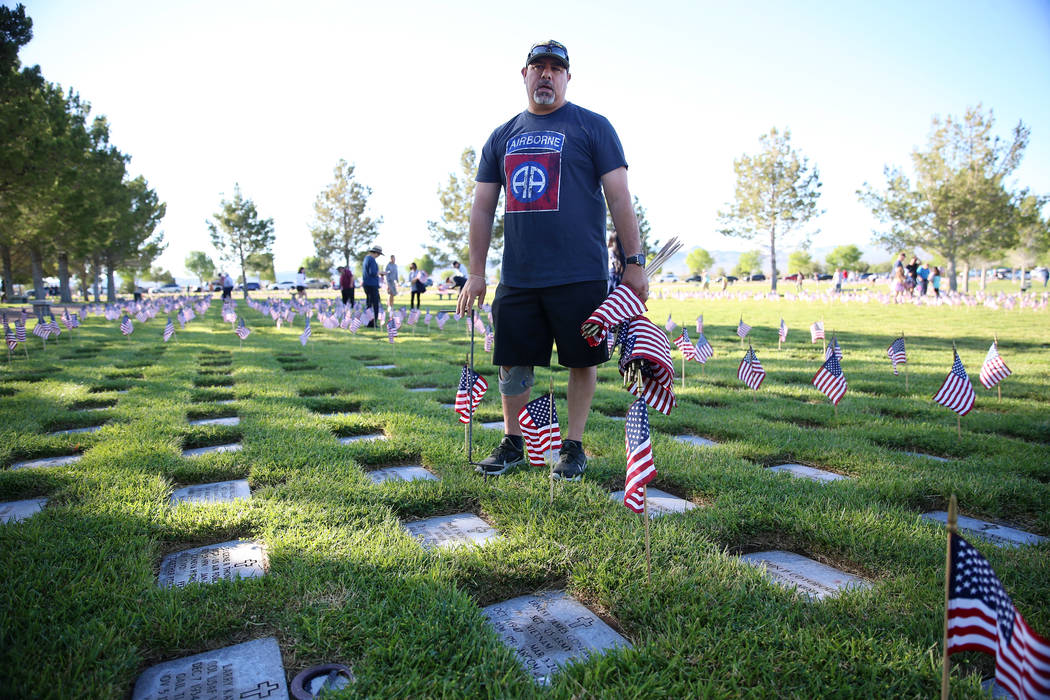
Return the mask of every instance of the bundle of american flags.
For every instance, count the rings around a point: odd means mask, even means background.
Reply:
[[[1003,379],[1010,376],[1011,372],[1004,362],[998,351],[997,342],[993,340],[979,373],[979,379],[981,383],[985,388],[990,389],[996,386]]]
[[[454,406],[454,410],[459,416],[459,421],[464,424],[470,423],[472,416],[487,390],[488,384],[486,380],[464,364],[457,390]]]
[[[674,388],[674,370],[670,355],[670,346],[666,334],[645,316],[640,316],[622,324],[625,340],[621,347],[620,370],[626,381],[628,390],[634,395],[645,400],[654,409],[668,416],[677,403]]]
[[[645,305],[631,288],[625,285],[620,285],[614,289],[602,304],[587,318],[581,326],[581,333],[591,347],[596,347],[605,341],[606,335],[612,327],[620,323],[644,314],[647,310]]]
[[[556,454],[562,448],[562,442],[555,404],[552,395],[547,394],[526,404],[519,414],[518,419],[526,445],[530,464],[534,466],[542,466],[545,462],[545,455],[552,452]]]
[[[975,400],[975,392],[957,352],[954,350],[954,361],[950,370],[941,387],[933,398],[934,402],[946,407],[960,415],[966,415],[973,407]]]

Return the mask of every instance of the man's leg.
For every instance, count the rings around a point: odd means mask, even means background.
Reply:
[[[596,389],[596,367],[586,367],[582,368],[570,368],[567,393],[568,409],[568,426],[567,439],[581,442],[593,397]]]
[[[530,395],[530,387],[526,387],[522,393],[514,395],[501,394],[503,416],[506,435],[522,436],[522,432],[518,420],[518,416],[523,408],[528,403]],[[501,367],[501,375],[504,376],[511,371],[511,367]]]

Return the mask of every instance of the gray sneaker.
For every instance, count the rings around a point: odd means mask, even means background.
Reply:
[[[551,478],[557,480],[576,481],[580,480],[586,468],[587,460],[581,442],[573,440],[564,440],[561,450],[559,461],[552,471]]]
[[[489,457],[482,460],[476,468],[476,471],[486,476],[498,476],[502,474],[510,467],[523,463],[525,459],[523,441],[519,445],[508,435],[504,435],[502,440]],[[523,439],[519,437],[519,442]]]

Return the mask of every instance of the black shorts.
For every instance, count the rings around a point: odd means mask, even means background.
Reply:
[[[495,293],[492,304],[494,331],[494,345],[493,364],[501,366],[549,366],[553,341],[557,343],[559,364],[565,367],[577,368],[597,366],[610,358],[606,342],[593,349],[580,334],[580,326],[606,298],[609,284],[603,280],[539,288],[509,287],[500,283]]]
[[[297,292],[301,294],[302,293],[304,292],[305,288],[304,286],[297,286],[296,288]]]

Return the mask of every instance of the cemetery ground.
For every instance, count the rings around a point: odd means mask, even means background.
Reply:
[[[658,488],[696,506],[651,522],[652,582],[647,584],[642,523],[609,493],[624,488],[624,415],[631,402],[613,362],[603,366],[584,442],[591,461],[582,482],[551,486],[544,468],[525,467],[485,481],[466,462],[463,427],[449,408],[469,346],[464,323],[403,328],[393,347],[381,330],[328,330],[317,323],[305,348],[298,341],[302,320],[284,329],[238,302],[252,333],[241,347],[217,305],[164,344],[162,314],[126,337],[99,315],[46,344],[31,336],[29,353],[0,366],[0,502],[47,499],[38,513],[0,528],[0,697],[126,698],[142,672],[156,664],[257,639],[276,637],[287,683],[303,669],[323,663],[345,663],[356,676],[345,697],[932,697],[940,685],[945,529],[921,514],[943,510],[956,493],[962,514],[1050,537],[1050,327],[1046,312],[796,302],[651,300],[649,317],[661,325],[669,313],[692,333],[699,313],[716,354],[704,368],[691,362],[671,416],[650,412]],[[630,642],[561,668],[546,686],[536,683],[487,620],[482,608],[520,596],[565,590]],[[1050,633],[1050,541],[1016,547],[976,534],[968,537],[989,560],[1028,623],[1044,636]],[[255,543],[255,578],[162,586],[167,555],[234,540]],[[777,584],[741,556],[774,550],[793,552],[852,574],[866,584],[819,600]],[[427,517],[477,515],[499,535],[477,546],[424,548],[404,527]],[[810,344],[808,325],[819,318],[839,337],[849,390],[837,410],[809,382],[823,360],[821,344]],[[957,437],[955,414],[930,401],[950,368],[954,340],[979,397]],[[489,452],[501,435],[478,424],[501,419],[495,372],[478,338],[474,364],[490,384],[473,428],[475,460]],[[992,658],[967,652],[953,657],[953,696],[980,697],[980,681],[993,675]],[[227,502],[171,504],[172,491],[193,485],[244,479],[251,497]],[[754,327],[750,339],[768,375],[756,393],[735,378],[743,350],[735,333],[739,317]],[[976,380],[994,332],[1013,375],[1002,383],[1002,402]],[[370,472],[406,464],[424,468],[435,479],[373,481]],[[770,470],[779,464],[802,464],[849,478],[824,483]],[[885,348],[903,331],[907,340],[907,378],[893,375]],[[537,392],[552,378],[564,427],[566,371],[537,369]],[[54,466],[14,468],[21,461],[69,454],[79,460]],[[232,443],[241,449],[184,457],[184,450]],[[791,331],[778,352],[776,330],[782,316]],[[681,442],[681,435],[710,439],[709,447]],[[383,440],[339,440],[381,434]],[[94,432],[50,433],[99,426]]]

